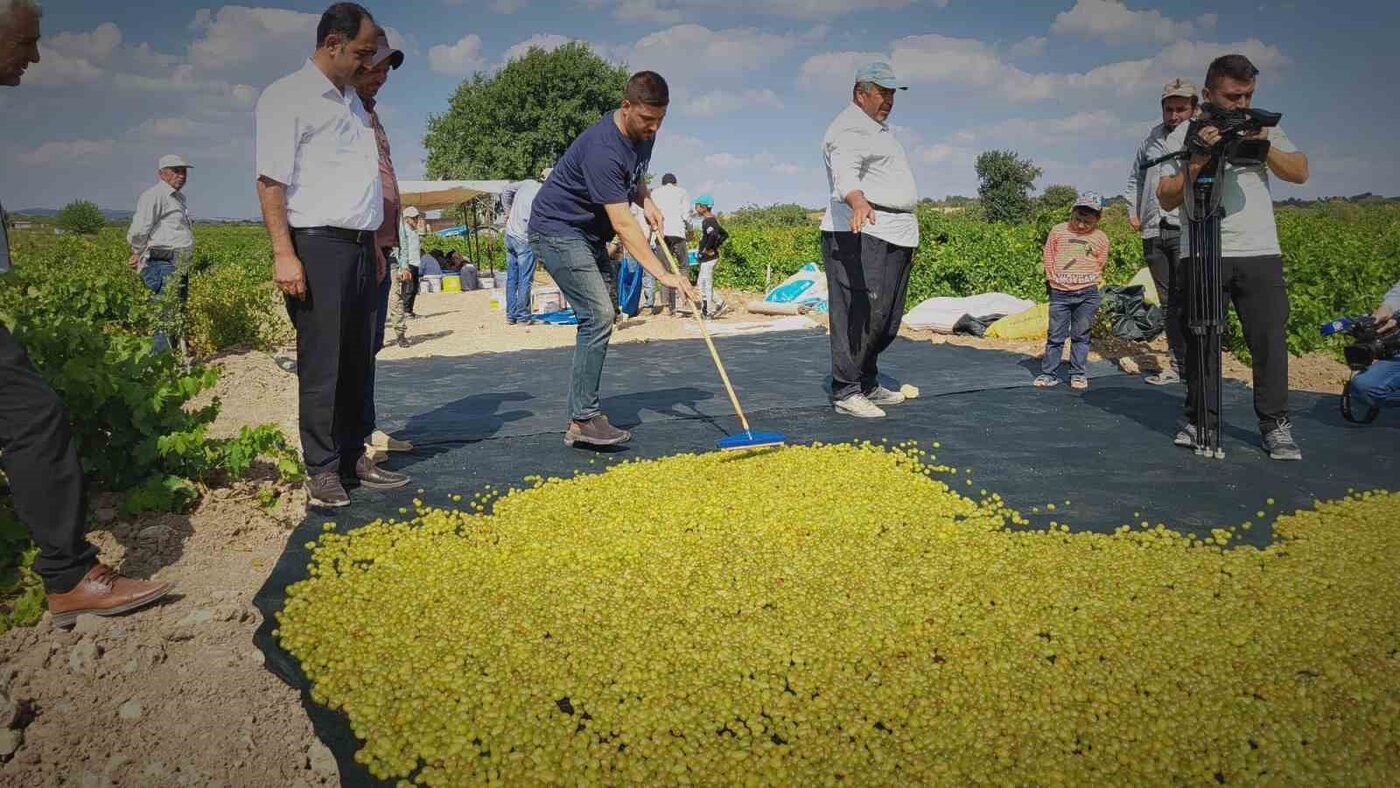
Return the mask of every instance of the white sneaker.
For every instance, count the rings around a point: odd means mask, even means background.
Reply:
[[[864,394],[854,394],[844,399],[834,402],[834,407],[837,412],[860,418],[880,418],[886,415],[885,411],[873,403]]]
[[[905,402],[906,397],[903,393],[896,391],[877,385],[875,389],[863,395],[868,401],[877,406],[882,406],[897,405]]]

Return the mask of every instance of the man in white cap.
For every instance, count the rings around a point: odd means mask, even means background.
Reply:
[[[1162,122],[1154,127],[1140,146],[1130,171],[1124,196],[1128,202],[1130,224],[1141,233],[1144,256],[1150,269],[1165,320],[1169,365],[1145,381],[1151,385],[1167,385],[1181,382],[1180,371],[1185,355],[1184,293],[1178,294],[1177,289],[1185,286],[1185,275],[1178,273],[1181,260],[1178,247],[1181,230],[1179,210],[1164,211],[1157,198],[1156,189],[1165,165],[1146,167],[1147,163],[1167,154],[1166,139],[1178,126],[1189,121],[1196,112],[1199,100],[1196,86],[1187,80],[1178,78],[1164,84],[1160,104]]]
[[[171,154],[160,157],[158,164],[158,182],[140,195],[127,235],[132,252],[129,263],[140,275],[147,287],[158,297],[164,292],[168,281],[179,271],[186,272],[192,255],[194,239],[186,196],[182,190],[187,183],[190,164],[183,156]],[[157,331],[155,338],[155,352],[163,352],[170,346],[164,331]]]
[[[535,256],[530,247],[528,231],[530,216],[534,201],[543,183],[547,181],[552,169],[547,167],[541,171],[538,180],[526,180],[518,184],[514,192],[505,227],[507,253],[506,268],[506,320],[508,325],[529,325],[533,322],[530,302],[532,285],[536,267]]]
[[[396,347],[405,348],[409,346],[406,336],[406,319],[408,299],[414,283],[413,268],[417,266],[422,253],[419,221],[422,214],[416,206],[410,206],[402,210],[399,234],[399,245],[395,251],[389,277],[392,281],[388,305],[388,327],[394,331]]]
[[[369,117],[378,149],[378,162],[383,204],[383,220],[375,234],[374,242],[377,268],[385,270],[399,243],[401,228],[401,202],[387,134],[377,114],[377,96],[388,80],[390,71],[398,68],[404,61],[404,54],[390,45],[385,32],[381,27],[376,36],[376,52],[366,69],[356,74],[354,81],[356,91]],[[373,304],[375,310],[374,333],[371,343],[371,361],[364,379],[365,389],[362,423],[367,454],[376,460],[381,452],[412,450],[411,444],[391,437],[377,428],[377,414],[375,400],[375,363],[373,359],[383,346],[394,277],[386,274],[377,283]],[[405,476],[396,486],[406,485],[410,480]],[[403,335],[395,329],[401,341]]]
[[[828,127],[821,145],[830,187],[829,205],[821,225],[822,249],[828,282],[833,404],[837,412],[861,418],[877,418],[886,415],[882,407],[902,403],[905,395],[878,384],[877,358],[897,337],[919,231],[915,209],[919,198],[905,150],[886,124],[897,91],[905,89],[887,63],[874,62],[857,69],[851,102]]]

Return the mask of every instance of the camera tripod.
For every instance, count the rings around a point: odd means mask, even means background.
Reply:
[[[1189,229],[1189,258],[1185,271],[1187,278],[1185,313],[1195,352],[1188,352],[1191,362],[1189,389],[1193,446],[1198,456],[1223,460],[1224,452],[1221,443],[1221,414],[1223,407],[1223,374],[1222,367],[1223,339],[1227,324],[1221,257],[1221,222],[1223,215],[1218,187],[1222,180],[1228,156],[1216,151],[1195,182],[1187,178],[1182,206],[1184,222]],[[1186,162],[1188,175],[1191,152],[1187,150],[1167,155],[1147,163],[1143,170],[1173,159]]]

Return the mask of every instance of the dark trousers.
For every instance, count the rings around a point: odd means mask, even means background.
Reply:
[[[686,238],[677,236],[664,236],[663,241],[676,261],[676,273],[689,278],[688,253]],[[678,308],[684,305],[684,298],[679,291],[666,287],[667,304]],[[665,260],[664,254],[661,259]]]
[[[1185,294],[1186,275],[1181,271],[1182,260],[1179,251],[1180,232],[1165,232],[1157,238],[1143,239],[1144,257],[1148,264],[1159,298],[1164,320],[1170,368],[1180,372],[1186,353]]]
[[[822,247],[829,292],[829,315],[832,362],[832,398],[837,400],[872,391],[877,385],[877,358],[896,338],[902,317],[912,265],[913,248],[895,246],[865,233],[822,232]]]
[[[297,335],[300,434],[306,467],[311,475],[339,469],[348,474],[363,451],[363,424],[365,380],[373,359],[371,348],[375,315],[375,261],[373,248],[368,241],[362,244],[292,231],[293,246],[304,267],[307,293],[304,300],[286,298],[288,313]]]
[[[1053,288],[1048,289],[1049,314],[1046,349],[1042,361],[1042,374],[1056,376],[1062,364],[1063,348],[1067,341],[1071,343],[1070,366],[1070,378],[1086,376],[1088,356],[1091,348],[1091,331],[1094,319],[1101,302],[1101,292],[1097,286],[1075,291],[1064,291]]]
[[[1288,357],[1286,326],[1289,315],[1289,304],[1284,282],[1282,257],[1277,256],[1222,258],[1221,277],[1225,297],[1233,303],[1241,323],[1246,344],[1252,357],[1254,404],[1260,428],[1265,432],[1287,419],[1288,381]],[[1188,387],[1184,412],[1188,421],[1194,420],[1193,398],[1198,386],[1204,386],[1208,407],[1214,407],[1213,381],[1215,377],[1213,360],[1207,359],[1209,367],[1205,381],[1196,380],[1197,357],[1201,349],[1196,334],[1187,332],[1187,364],[1183,371]],[[1183,262],[1187,294],[1194,290],[1195,271],[1189,260]],[[1190,316],[1184,300],[1183,309]]]
[[[72,590],[97,561],[98,550],[84,538],[86,506],[83,472],[70,430],[70,416],[58,396],[32,367],[24,350],[5,327],[0,325],[0,459],[12,490],[14,509],[40,551],[32,566],[50,592],[62,593]]]
[[[392,272],[387,271],[384,280],[375,285],[374,305],[375,311],[371,344],[371,357],[365,377],[364,403],[362,417],[362,427],[366,440],[376,427],[377,419],[375,399],[375,363],[374,358],[383,347],[384,342],[390,292],[392,286],[396,284],[393,280]],[[384,249],[384,257],[388,259],[390,250]]]

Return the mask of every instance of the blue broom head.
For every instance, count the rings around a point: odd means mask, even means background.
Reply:
[[[747,431],[722,438],[716,441],[717,448],[726,451],[760,448],[783,445],[786,441],[786,437],[782,433],[770,432]]]

